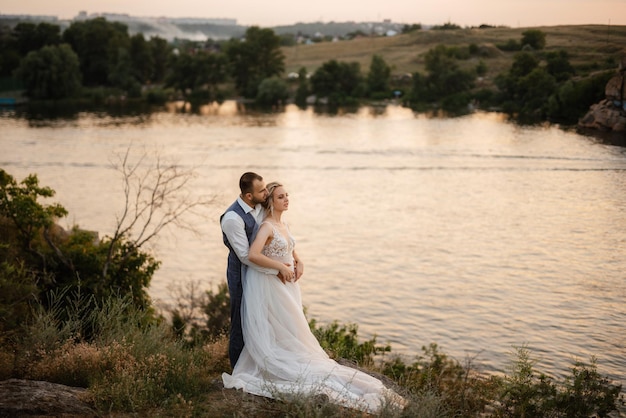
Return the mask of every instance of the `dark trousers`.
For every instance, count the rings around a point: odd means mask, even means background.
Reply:
[[[232,369],[235,366],[244,346],[241,315],[241,306],[243,291],[241,276],[241,268],[238,272],[230,271],[228,273],[228,285],[230,297],[231,315],[231,322],[229,344],[229,357]]]

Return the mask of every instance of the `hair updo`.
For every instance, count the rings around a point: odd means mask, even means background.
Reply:
[[[281,183],[277,182],[270,182],[270,183],[266,185],[266,187],[268,191],[268,196],[264,203],[263,204],[264,209],[265,207],[266,214],[273,215],[274,206],[273,205],[273,198],[275,189],[283,186]]]

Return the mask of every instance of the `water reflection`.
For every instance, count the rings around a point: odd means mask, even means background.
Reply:
[[[140,125],[147,123],[153,114],[162,110],[163,108],[142,103],[118,103],[114,105],[108,104],[86,104],[69,102],[31,103],[27,105],[21,105],[11,109],[2,109],[1,117],[27,121],[29,126],[34,128],[43,127],[81,126],[85,123],[81,120],[85,115],[98,121],[107,120],[106,124],[119,125],[133,124]]]

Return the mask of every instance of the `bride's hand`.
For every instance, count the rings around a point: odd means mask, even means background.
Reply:
[[[293,269],[290,264],[285,264],[280,268],[279,272],[278,277],[283,283],[284,285],[288,280],[289,282],[293,281],[295,274]]]

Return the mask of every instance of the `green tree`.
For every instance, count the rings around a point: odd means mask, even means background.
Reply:
[[[536,50],[540,50],[544,48],[546,44],[546,34],[540,30],[536,29],[530,29],[523,32],[522,37],[521,44],[522,46],[527,45],[531,47]]]
[[[533,54],[526,52],[520,52],[515,55],[514,60],[508,72],[498,76],[495,81],[501,93],[501,103],[504,111],[510,114],[515,114],[521,120],[532,122],[540,120],[546,116],[550,96],[557,91],[558,84],[555,78],[539,65],[539,61]]]
[[[514,102],[519,99],[519,80],[523,77],[529,74],[534,70],[539,67],[540,62],[533,54],[526,52],[518,52],[514,57],[513,63],[508,71],[497,76],[495,82],[502,93],[502,97],[505,102],[510,101],[513,106],[515,106]]]
[[[402,29],[402,33],[404,34],[409,33],[416,31],[418,31],[422,29],[422,25],[418,23],[419,24],[407,24],[403,25]]]
[[[165,80],[167,67],[169,61],[173,50],[166,40],[157,36],[152,36],[149,41],[150,49],[152,56],[153,69],[152,70],[152,77],[151,81],[154,83],[160,83]]]
[[[225,52],[229,60],[230,74],[234,80],[237,91],[244,96],[252,98],[256,97],[259,84],[265,79],[281,75],[284,71],[284,55],[281,50],[281,38],[270,29],[263,29],[253,26],[247,29],[244,40],[233,39],[225,44]]]
[[[115,67],[120,56],[119,48],[130,50],[130,42],[127,25],[117,22],[109,22],[102,17],[88,20],[73,22],[63,33],[63,40],[69,44],[79,57],[84,84],[89,86],[109,84],[109,71]]]
[[[422,74],[418,72],[412,73],[412,84],[411,89],[409,95],[406,100],[407,104],[415,106],[418,103],[423,103],[428,101],[429,96],[426,77]]]
[[[295,94],[295,102],[297,106],[301,108],[305,108],[307,103],[306,102],[307,98],[310,94],[309,84],[307,76],[307,71],[305,67],[301,67],[298,73],[298,87]]]
[[[24,296],[24,290],[36,288],[33,296],[46,307],[50,292],[66,291],[77,292],[100,301],[115,295],[129,296],[138,308],[148,309],[150,300],[146,291],[152,276],[160,264],[148,254],[140,250],[141,246],[126,236],[116,239],[106,237],[100,240],[92,233],[74,227],[69,233],[54,223],[68,213],[60,204],[44,204],[39,200],[53,197],[55,193],[51,188],[40,186],[36,175],[30,175],[19,183],[9,174],[0,169],[0,221],[9,232],[0,236],[0,248],[11,248],[10,252],[0,252],[3,257],[0,263],[6,263],[0,267],[0,285],[14,289],[13,293],[0,298],[0,313],[4,309],[16,310]]]
[[[188,99],[192,97],[202,97],[206,100],[214,100],[219,98],[219,85],[226,80],[227,72],[227,60],[224,54],[218,53],[200,52],[195,54],[187,53],[183,53],[173,56],[170,63],[171,71],[168,76],[166,82],[167,85],[174,88],[179,91]]]
[[[532,121],[545,119],[550,96],[555,93],[557,86],[556,80],[542,68],[537,68],[529,74],[519,79],[517,89],[519,99],[520,111],[520,117],[524,119],[529,119]]]
[[[4,30],[4,28],[0,26],[0,76],[7,77],[11,76],[14,70],[19,67],[20,61],[22,57],[19,52],[14,40],[11,35],[11,32]]]
[[[569,61],[569,57],[568,53],[564,50],[559,50],[559,51],[547,53],[545,57],[546,61],[546,69],[557,81],[561,82],[567,80],[575,74],[575,70]]]
[[[57,45],[61,43],[60,26],[44,22],[37,24],[26,22],[20,22],[12,29],[12,35],[18,50],[23,57],[30,52],[38,50],[45,46],[52,45]]]
[[[520,52],[515,54],[509,73],[511,76],[517,78],[522,77],[531,73],[535,69],[539,66],[540,62],[534,55],[528,52]]]
[[[285,103],[289,96],[288,88],[286,82],[279,77],[271,77],[262,81],[259,86],[256,102],[262,105],[269,106],[280,105]]]
[[[425,63],[425,67],[428,72],[427,83],[427,93],[430,100],[438,100],[443,97],[453,94],[463,92],[469,90],[473,85],[474,76],[469,72],[460,69],[455,59],[450,56],[451,51],[442,44],[426,52],[424,59]]]
[[[322,64],[313,74],[310,80],[312,93],[318,96],[318,98],[327,97],[330,104],[334,105],[347,103],[352,99],[359,96],[363,93],[359,91],[362,86],[363,78],[360,71],[360,67],[359,63],[355,62],[348,63],[335,60],[331,60]]]
[[[597,103],[605,97],[605,86],[614,73],[612,70],[604,73],[598,73],[583,79],[575,80],[571,79],[561,84],[553,95],[549,98],[547,114],[550,120],[563,123],[572,124],[576,124],[579,119],[585,115],[591,105]]]
[[[369,91],[370,97],[375,97],[379,96],[384,97],[388,97],[390,88],[391,67],[386,63],[382,56],[374,54],[372,58],[367,79],[367,83]]]
[[[118,48],[118,54],[117,58],[109,71],[108,80],[110,84],[123,90],[132,97],[139,97],[141,93],[141,85],[137,80],[134,73],[133,60],[129,51],[125,48]]]
[[[42,205],[38,202],[38,198],[49,198],[55,196],[55,191],[48,187],[40,187],[37,175],[29,175],[19,183],[9,174],[0,168],[0,215],[13,223],[19,233],[22,248],[29,251],[33,250],[33,242],[40,230],[49,231],[56,219],[67,215],[67,210],[59,204]]]
[[[137,33],[130,38],[130,50],[129,48],[130,56],[132,61],[133,73],[134,78],[141,84],[149,83],[153,79],[154,67],[154,57],[151,50],[151,44],[145,40],[143,34]]]
[[[23,60],[16,73],[17,77],[23,82],[29,97],[36,99],[60,99],[75,95],[81,89],[81,76],[79,59],[69,45],[64,44],[57,46],[46,46],[37,51],[30,52]]]
[[[435,104],[445,110],[457,113],[467,111],[467,105],[471,99],[469,92],[474,86],[475,72],[461,69],[457,62],[460,50],[456,48],[449,48],[444,45],[439,45],[429,50],[424,56],[425,67],[428,73],[425,77],[419,73],[414,73],[412,88],[406,100],[407,104],[415,109],[425,109]]]

